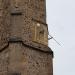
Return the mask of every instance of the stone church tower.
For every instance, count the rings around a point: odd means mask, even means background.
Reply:
[[[48,27],[46,23],[46,4],[45,0],[0,0],[0,75],[53,75],[53,64],[52,57],[53,59],[53,54],[52,50],[48,47]]]

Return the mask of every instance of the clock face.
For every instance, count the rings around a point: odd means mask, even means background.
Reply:
[[[47,26],[43,24],[37,23],[33,23],[34,27],[33,28],[33,39],[34,37],[33,41],[34,41],[41,44],[48,45],[48,33]]]

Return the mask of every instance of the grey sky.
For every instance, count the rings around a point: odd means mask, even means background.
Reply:
[[[58,44],[57,45],[55,41],[51,40],[49,41],[49,45],[53,50],[55,55],[54,60],[54,75],[75,75],[75,33],[74,35],[75,31],[75,0],[46,0],[47,2],[47,22],[49,27],[49,31],[52,36],[54,36],[54,37],[61,45],[60,47]]]

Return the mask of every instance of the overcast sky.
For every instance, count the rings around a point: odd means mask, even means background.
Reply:
[[[47,2],[46,1],[47,5],[47,23],[49,27],[49,31],[52,36],[62,45],[60,47],[55,41],[51,40],[49,41],[49,45],[52,49],[54,52],[54,75],[75,75],[75,0],[46,0]]]

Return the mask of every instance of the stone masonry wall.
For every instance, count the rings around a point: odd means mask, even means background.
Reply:
[[[45,25],[47,33],[48,33],[48,28],[46,22],[46,13],[45,0],[0,0],[0,75],[53,75],[53,69],[52,65],[53,65],[52,59],[53,57],[53,53],[50,48],[47,47],[49,46],[40,43],[39,44],[37,40],[35,43],[32,39],[34,38],[33,36],[33,32],[32,30],[33,26],[33,22],[37,21],[37,23],[42,23],[40,24]],[[48,34],[46,38],[46,42],[48,38]]]
[[[13,75],[14,74],[15,75],[15,73],[22,75],[52,75],[53,71],[52,66],[53,61],[52,63],[52,55],[49,55],[51,54],[41,52],[32,48],[28,48],[27,46],[24,46],[20,43],[10,43],[8,48],[4,51],[1,53],[0,54],[0,75]]]

